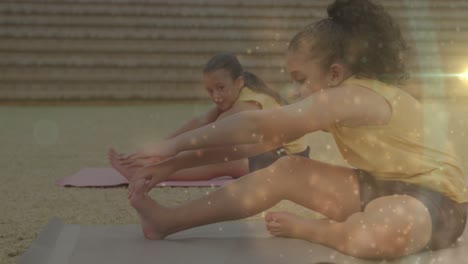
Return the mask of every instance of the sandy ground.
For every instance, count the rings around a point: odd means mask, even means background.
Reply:
[[[122,151],[131,150],[146,141],[156,141],[189,117],[205,110],[208,105],[203,103],[156,103],[140,105],[103,105],[15,106],[0,106],[0,180],[0,263],[15,263],[17,259],[30,245],[44,225],[53,217],[59,217],[67,223],[80,224],[138,224],[138,218],[126,201],[126,188],[106,188],[86,189],[57,187],[54,182],[58,179],[75,172],[84,167],[94,167],[107,166],[106,151],[109,146],[113,146]],[[438,118],[446,121],[446,125],[437,128],[454,141],[456,150],[462,158],[464,167],[468,172],[468,110],[467,101],[452,102],[448,104],[432,101],[427,103],[428,109],[428,119]],[[212,188],[159,188],[151,192],[151,196],[163,204],[170,206],[207,194]],[[308,138],[312,147],[312,156],[318,159],[339,164],[344,164],[331,138],[322,132]],[[309,211],[288,202],[282,202],[272,210],[289,210],[300,214],[314,216]],[[260,214],[252,218],[261,218]]]

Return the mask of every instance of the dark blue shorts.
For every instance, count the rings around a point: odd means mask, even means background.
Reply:
[[[269,166],[270,165],[280,158],[289,154],[281,147],[280,148],[270,151],[251,157],[248,158],[249,164],[249,171],[251,172],[259,170]],[[303,151],[298,153],[292,154],[290,155],[295,155],[309,158],[310,148],[308,145],[307,148]]]
[[[427,249],[434,250],[451,247],[463,233],[466,223],[467,215],[465,210],[466,204],[461,204],[454,201],[442,194],[420,186],[399,181],[385,181],[379,180],[367,172],[356,168],[355,172],[359,178],[361,205],[362,211],[370,201],[380,197],[392,195],[409,195],[421,201],[426,207],[431,215],[432,225],[432,234],[431,241],[427,244]]]

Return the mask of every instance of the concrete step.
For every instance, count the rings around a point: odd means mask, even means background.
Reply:
[[[200,29],[200,28],[189,30],[176,28],[172,29],[162,28],[157,29],[139,28],[96,27],[81,27],[51,26],[17,26],[5,25],[0,32],[0,38],[47,38],[70,39],[113,39],[117,40],[126,39],[151,40],[177,40],[181,41],[202,40],[226,40],[274,41],[281,41],[286,44],[294,34],[295,31],[280,29],[275,30],[247,29]],[[468,35],[465,30],[454,28],[451,30],[444,30],[439,32],[418,30],[406,34],[407,38],[409,42],[451,41],[456,42],[468,42]]]
[[[0,67],[1,74],[0,77],[0,82],[17,82],[27,81],[32,82],[55,81],[77,82],[81,81],[92,82],[112,81],[135,82],[170,82],[174,83],[181,82],[202,82],[202,68],[172,67],[135,67],[129,68],[107,67],[54,67],[50,66],[34,67],[31,66],[17,67],[6,66],[8,67]],[[417,77],[430,78],[443,75],[452,76],[463,72],[467,69],[457,65],[449,68],[440,62],[434,62],[431,64],[424,64],[424,67],[416,67],[410,68],[411,74]],[[247,67],[246,69],[256,74],[268,82],[289,82],[290,79],[286,71],[282,68],[268,67],[270,68],[261,68]]]
[[[97,27],[117,27],[121,28],[128,27],[151,28],[175,28],[184,29],[203,28],[218,29],[222,28],[239,29],[290,29],[297,30],[305,26],[308,23],[302,18],[290,18],[281,20],[272,18],[245,18],[239,19],[235,17],[219,17],[215,18],[205,17],[190,17],[182,19],[175,17],[135,16],[109,16],[87,15],[40,15],[34,14],[25,16],[22,14],[3,14],[0,18],[0,25],[25,26],[61,26],[72,27],[76,26]],[[464,18],[460,19],[445,19],[435,24],[432,18],[420,18],[413,21],[410,26],[406,25],[406,21],[402,20],[402,30],[408,29],[417,30],[457,30],[455,29],[464,30],[468,29],[468,19]]]
[[[0,66],[48,66],[71,67],[123,67],[127,68],[136,67],[185,67],[200,68],[208,61],[211,55],[187,54],[179,54],[175,53],[171,54],[163,53],[158,54],[154,53],[139,53],[135,54],[129,53],[110,53],[106,54],[98,53],[82,53],[34,52],[30,53],[22,52],[0,52]],[[271,67],[276,68],[284,66],[284,55],[278,54],[279,55],[259,56],[250,56],[238,55],[239,59],[245,67],[260,67],[267,68]]]
[[[145,4],[123,3],[111,5],[107,3],[79,3],[47,2],[43,3],[39,2],[13,2],[0,2],[0,13],[7,14],[25,14],[29,15],[36,14],[88,15],[113,16],[135,16],[186,17],[228,17],[245,18],[249,17],[278,18],[299,18],[310,19],[312,23],[314,18],[320,18],[325,16],[325,5],[317,6],[312,5],[308,6],[290,5],[272,5],[267,8],[263,6],[232,5],[228,6],[224,5],[192,5],[188,4],[184,5],[176,4]],[[466,8],[468,5],[460,3],[451,5],[442,5],[433,7],[429,4],[422,2],[416,4],[412,4],[408,1],[401,1],[397,4],[388,6],[388,10],[395,18],[427,18],[431,17],[435,19],[451,18],[452,19],[456,18],[461,19],[466,18],[466,12],[460,8]]]
[[[70,82],[89,81],[112,81],[153,82],[191,82],[202,81],[202,77],[201,68],[171,68],[167,67],[159,68],[142,67],[136,68],[98,67],[52,67],[48,66],[40,67],[33,67],[29,66],[23,67],[0,67],[0,82],[24,81],[65,81]],[[260,76],[268,82],[287,81],[288,77],[286,73],[280,69],[276,70],[262,68],[248,69]]]
[[[165,29],[127,28],[105,27],[78,27],[46,26],[13,26],[5,25],[0,32],[0,37],[31,38],[71,38],[84,39],[88,38],[97,39],[113,39],[117,40],[124,39],[130,39],[147,40],[154,39],[191,41],[192,40],[272,40],[285,41],[289,40],[294,32],[287,30],[265,30],[207,29],[196,29],[192,30],[178,29]]]
[[[76,68],[104,67],[117,68],[170,68],[177,72],[180,69],[195,69],[199,71],[212,55],[210,54],[194,54],[162,53],[158,54],[154,53],[94,53],[90,52],[84,53],[78,52],[74,53],[68,52],[10,52],[0,52],[0,67],[55,67],[59,69]],[[423,53],[418,56],[415,56],[408,65],[412,70],[425,72],[440,69],[450,71],[457,70],[459,71],[464,70],[465,65],[468,60],[468,53],[463,58],[461,54],[448,55],[437,53]],[[277,71],[285,68],[285,64],[284,54],[255,55],[241,54],[237,56],[245,68],[261,68],[266,70]]]
[[[273,0],[234,0],[230,1],[208,0],[5,0],[0,2],[0,98],[206,98],[201,82],[201,70],[207,59],[217,52],[229,51],[237,54],[247,69],[253,71],[280,90],[289,83],[289,78],[284,71],[284,57],[288,41],[303,26],[326,16],[326,6],[333,1]],[[422,93],[420,87],[430,86],[433,95],[444,94],[445,89],[453,94],[468,94],[458,78],[441,73],[455,74],[465,70],[468,53],[464,50],[468,40],[468,0],[433,1],[423,0],[380,0],[400,24],[415,54],[409,68],[424,85],[412,85],[413,89]],[[438,87],[437,81],[441,81],[449,87]]]
[[[185,83],[181,82],[175,83],[166,83],[162,82],[158,83],[138,82],[85,82],[13,82],[12,83],[4,82],[0,83],[0,94],[2,94],[2,99],[80,99],[173,99],[206,99],[208,98],[200,83]]]
[[[245,40],[240,41],[218,40],[192,40],[187,42],[174,40],[134,40],[126,39],[117,41],[106,39],[68,39],[28,38],[28,41],[20,41],[23,39],[13,38],[0,38],[0,51],[8,53],[11,52],[26,52],[40,53],[44,52],[71,53],[98,53],[102,54],[117,53],[142,54],[149,54],[158,53],[169,54],[173,53],[180,54],[202,54],[208,57],[218,52],[229,51],[238,54],[267,55],[274,54],[283,56],[286,51],[286,43],[273,41],[269,43],[264,41],[254,40],[249,41]],[[442,56],[449,56],[463,54],[467,54],[466,43],[457,43],[449,41],[433,43],[421,41],[411,43],[413,51],[422,54],[439,54]]]
[[[323,8],[329,5],[332,1],[326,1],[318,0],[314,1],[294,0],[257,0],[253,1],[249,0],[233,0],[229,1],[209,0],[33,0],[15,0],[14,3],[40,3],[44,4],[49,3],[62,3],[85,4],[110,4],[114,5],[125,4],[152,5],[163,5],[172,6],[176,5],[197,6],[220,6],[231,7],[236,6],[259,7],[284,6],[303,7],[316,7]],[[450,0],[438,1],[416,0],[380,0],[379,2],[387,8],[391,8],[404,6],[413,7],[424,7],[429,6],[435,8],[445,7],[446,8],[453,8],[468,7],[468,3],[464,0]]]
[[[28,65],[35,66],[69,66],[86,67],[95,66],[100,67],[105,66],[128,67],[202,67],[208,60],[212,54],[165,53],[97,53],[89,52],[85,53],[79,52],[0,52],[0,66],[24,66]],[[252,54],[238,54],[239,59],[245,67],[282,67],[285,63],[285,55],[281,53],[276,54],[272,54],[250,53]],[[468,54],[463,58],[459,54],[429,53],[421,52],[412,60],[427,63],[442,59],[446,62],[459,61],[468,59]]]
[[[234,17],[240,18],[245,17],[283,18],[288,17],[305,18],[309,18],[314,16],[319,17],[323,15],[323,10],[315,8],[272,6],[266,9],[262,7],[234,6],[212,6],[208,5],[204,6],[176,5],[144,5],[126,4],[112,5],[101,3],[84,3],[80,4],[70,3],[40,3],[32,2],[28,3],[6,2],[0,2],[0,13],[9,14],[25,14],[29,15],[36,14],[91,15],[110,16],[120,15],[123,16],[147,16],[170,17]]]
[[[16,81],[14,82],[0,82],[0,89],[1,99],[5,100],[24,99],[203,99],[207,100],[208,96],[200,82],[156,82],[134,81],[125,82],[119,81],[95,81],[91,82],[83,81],[78,81],[68,82],[64,81],[20,82]],[[401,88],[419,98],[425,98],[468,97],[468,91],[465,84],[456,78],[449,78],[441,79],[439,78],[435,81],[428,79],[416,79]],[[286,88],[291,85],[286,82],[270,82],[269,85],[284,95],[287,95]]]
[[[207,56],[211,56],[216,53],[226,51],[232,52],[238,54],[272,54],[279,53],[284,54],[286,50],[286,44],[273,42],[266,45],[265,42],[254,40],[231,41],[229,40],[194,40],[188,41],[166,40],[137,40],[125,39],[117,41],[108,39],[65,39],[43,38],[29,38],[25,41],[20,38],[0,38],[0,51],[5,52],[75,52],[90,53],[97,52],[102,54],[115,53],[128,53],[139,54],[156,53],[199,54],[204,54]]]
[[[235,17],[220,18],[200,17],[190,17],[182,19],[175,17],[139,16],[110,16],[88,15],[31,15],[25,16],[21,14],[5,14],[0,17],[0,24],[7,25],[20,25],[63,26],[71,27],[75,26],[98,27],[104,26],[124,28],[127,27],[152,28],[183,28],[187,29],[198,28],[221,28],[244,29],[296,29],[304,26],[304,18],[290,18],[286,20],[281,20],[269,18],[245,18],[239,19]]]

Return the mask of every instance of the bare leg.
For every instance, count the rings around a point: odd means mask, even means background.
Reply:
[[[142,227],[146,237],[161,238],[178,231],[211,223],[244,218],[261,212],[273,206],[283,199],[287,199],[316,211],[338,221],[343,221],[356,212],[360,211],[360,203],[357,177],[351,169],[327,164],[305,158],[293,156],[287,156],[280,159],[268,168],[249,174],[228,185],[213,192],[208,195],[175,208],[164,208],[144,195],[142,190],[136,190],[130,200],[132,205],[145,220]]]
[[[432,228],[429,213],[422,203],[410,196],[390,196],[377,199],[369,204],[364,212],[360,212],[360,204],[357,178],[351,169],[330,165],[299,157],[289,156],[281,159],[268,168],[254,172],[208,195],[175,208],[162,207],[139,190],[129,200],[142,219],[142,230],[148,239],[161,239],[170,234],[190,228],[216,222],[245,218],[263,211],[273,206],[282,199],[287,199],[319,212],[332,219],[307,220],[283,213],[269,214],[267,218],[269,228],[275,235],[295,237],[326,245],[353,256],[365,258],[392,258],[414,253],[423,248],[430,238]]]
[[[170,213],[168,209],[161,206],[147,196],[147,194],[143,192],[133,194],[134,195],[130,197],[130,201],[132,205],[137,211],[141,221],[141,226],[144,236],[148,239],[152,240],[156,240],[163,239],[167,231],[163,229],[163,225],[159,225],[156,223],[170,221]],[[143,188],[145,180],[141,180],[136,182],[134,187],[131,184],[131,188]]]
[[[310,220],[285,212],[266,214],[267,227],[271,234],[276,236],[303,239],[315,243],[320,243],[338,250],[346,254],[363,258],[392,258],[399,257],[420,251],[429,241],[432,229],[431,220],[429,213],[423,204],[411,196],[402,195],[382,197],[370,202],[363,213],[355,213],[344,222],[338,222],[328,219]]]

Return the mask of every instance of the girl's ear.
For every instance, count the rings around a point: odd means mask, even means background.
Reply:
[[[328,86],[333,87],[338,85],[346,79],[348,75],[348,71],[346,67],[344,65],[337,63],[335,63],[331,65],[330,69],[330,73]]]

